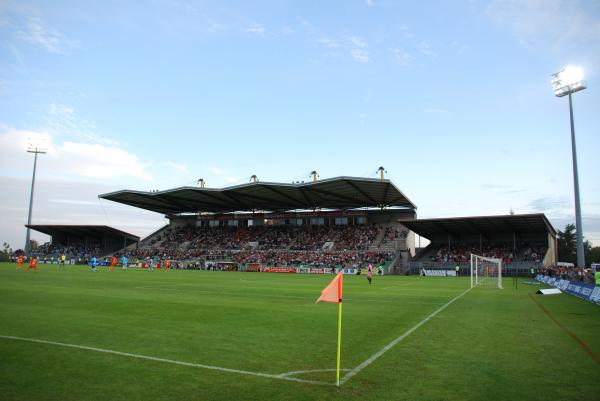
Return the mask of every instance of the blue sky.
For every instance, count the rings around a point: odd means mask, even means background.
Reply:
[[[97,194],[119,189],[163,189],[192,184],[202,176],[211,188],[246,182],[253,173],[262,180],[288,182],[305,179],[314,168],[323,178],[341,175],[370,176],[382,165],[396,185],[417,204],[419,217],[432,217],[545,212],[558,229],[574,220],[571,160],[567,100],[553,96],[549,76],[569,63],[584,67],[589,88],[574,97],[585,236],[600,245],[600,187],[598,173],[600,82],[600,3],[591,1],[534,0],[512,1],[294,1],[187,2],[166,0],[145,2],[23,2],[0,1],[0,184],[9,190],[1,195],[0,240],[22,247],[33,157],[25,152],[28,141],[41,141],[49,153],[41,157],[33,223],[75,223],[110,224],[142,236],[164,223],[162,216],[97,199]]]

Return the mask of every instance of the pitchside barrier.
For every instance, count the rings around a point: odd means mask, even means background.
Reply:
[[[444,277],[449,276],[456,277],[456,270],[444,269],[422,269],[420,275],[425,276],[442,276]]]
[[[232,264],[227,263],[223,264],[212,262],[203,266],[196,263],[172,264],[172,269],[190,269],[224,271],[259,272],[274,273],[318,274],[336,274],[340,272],[346,275],[355,275],[360,274],[367,275],[369,269],[365,268],[342,268],[338,267],[334,268],[330,267],[326,268],[308,267],[278,266],[262,266],[257,263],[253,263],[245,268],[233,268]],[[388,274],[384,266],[376,266],[372,268],[374,275],[382,276]],[[129,268],[148,268],[148,264],[144,262],[127,263]],[[110,262],[106,261],[98,261],[96,266],[110,266]],[[155,263],[154,268],[158,269],[162,268],[162,263]],[[123,267],[119,261],[115,267]],[[453,271],[446,275],[455,275]],[[74,265],[74,260],[70,262]],[[69,264],[69,260],[65,263]]]
[[[342,273],[345,275],[354,275],[361,274],[365,275],[368,273],[368,269],[364,268],[359,269],[355,268],[319,268],[297,267],[263,267],[260,271],[264,272],[275,273],[286,273],[309,274],[325,274]],[[385,274],[384,268],[374,268],[373,273],[380,276]]]
[[[470,264],[467,262],[463,263],[449,262],[407,262],[405,265],[405,270],[412,274],[420,274],[422,269],[431,270],[454,270],[457,265],[459,266],[459,275],[468,275],[470,270]],[[543,266],[539,263],[524,261],[516,261],[518,262],[507,263],[503,263],[502,268],[502,275],[505,277],[512,277],[516,276],[527,277],[533,277]],[[533,268],[534,274],[531,273]]]
[[[39,260],[38,258],[38,263],[41,264],[51,264],[58,265],[60,264],[59,260]],[[65,262],[65,264],[70,264],[75,265],[76,263],[75,259],[66,259]]]
[[[336,271],[336,273],[340,273],[340,272],[346,275],[354,275],[358,274],[358,269],[356,268],[337,268]]]
[[[596,304],[600,305],[600,286],[596,286],[593,284],[588,284],[580,282],[576,282],[553,277],[545,276],[540,274],[536,276],[536,280],[561,290],[565,292]]]

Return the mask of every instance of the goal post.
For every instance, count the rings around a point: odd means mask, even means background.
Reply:
[[[474,254],[471,254],[470,265],[470,270],[471,288],[475,286],[484,284],[489,285],[489,284],[500,289],[503,289],[502,278],[502,259],[490,258]]]

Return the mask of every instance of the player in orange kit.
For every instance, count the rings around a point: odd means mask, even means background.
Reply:
[[[20,269],[23,269],[24,268],[23,264],[24,260],[24,256],[23,255],[19,255],[16,260],[16,269],[22,268]]]
[[[30,259],[30,262],[26,270],[24,271],[30,271],[28,270],[33,268],[37,273],[38,264],[38,260],[35,256]]]

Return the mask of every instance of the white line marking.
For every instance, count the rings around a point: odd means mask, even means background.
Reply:
[[[397,297],[404,297],[401,295],[395,295],[396,298],[388,300],[384,299],[362,298],[348,298],[344,300],[348,302],[375,303],[394,303],[411,304],[434,305],[440,305],[442,302],[403,301]],[[144,286],[137,286],[136,289],[149,289],[155,291],[183,291],[192,292],[196,294],[202,293],[205,294],[213,294],[216,292],[220,295],[229,295],[240,296],[240,292],[229,292],[223,291],[187,289],[176,287],[166,287]],[[299,296],[279,294],[272,294],[264,292],[254,291],[251,295],[259,295],[262,297],[307,300],[312,304],[314,303],[314,296]]]
[[[288,372],[283,373],[278,376],[280,377],[287,377],[300,374],[312,373],[325,372],[334,372],[337,370],[334,368],[330,369],[323,369],[307,370],[303,370]],[[348,371],[351,369],[340,369],[340,371]]]
[[[117,351],[86,346],[50,341],[38,339],[4,335],[0,335],[0,338],[44,344],[66,347],[117,355],[153,361],[173,364],[191,367],[214,370],[231,373],[269,378],[283,380],[305,383],[323,385],[336,385],[333,383],[322,382],[320,381],[306,380],[293,377],[289,377],[282,375],[247,371],[221,367],[194,363],[174,360],[155,357],[135,354]]]
[[[425,318],[403,334],[398,337],[385,346],[380,350],[346,374],[340,381],[340,385],[342,385],[362,370],[368,366],[394,346],[403,340],[427,322],[433,317],[471,290],[473,288],[469,288],[445,304]]]
[[[443,303],[439,302],[430,302],[410,301],[403,301],[399,299],[393,300],[388,300],[380,299],[382,300],[368,299],[360,299],[356,298],[348,299],[345,298],[344,301],[358,302],[377,303],[397,303],[408,304],[431,305],[440,305]]]

